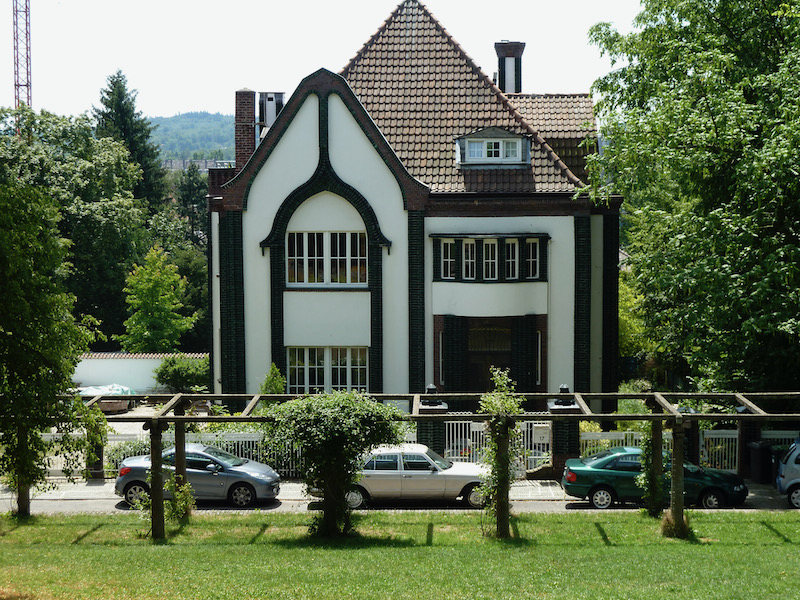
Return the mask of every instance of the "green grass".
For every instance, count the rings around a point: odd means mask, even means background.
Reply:
[[[331,543],[307,537],[308,514],[257,512],[193,517],[186,527],[168,526],[168,542],[158,545],[143,536],[148,526],[135,515],[37,516],[21,523],[10,517],[0,518],[0,600],[101,598],[108,599],[230,599],[274,598],[447,599],[451,598],[644,599],[718,599],[789,598],[797,596],[800,529],[797,513],[741,512],[689,513],[695,537],[687,541],[665,539],[658,532],[658,523],[638,513],[524,514],[513,521],[514,538],[504,542],[482,536],[482,528],[491,529],[480,512],[367,512],[356,517],[359,535]]]

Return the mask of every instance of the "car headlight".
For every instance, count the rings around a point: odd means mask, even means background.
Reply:
[[[277,477],[263,473],[252,473],[251,476],[258,480],[266,482],[270,482],[277,481]]]
[[[741,484],[734,486],[733,490],[736,492],[744,491],[745,487],[745,485],[744,484]]]

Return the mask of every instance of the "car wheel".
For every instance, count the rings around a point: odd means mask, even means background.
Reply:
[[[723,508],[726,504],[726,497],[722,492],[716,489],[711,489],[703,492],[700,497],[700,507],[707,509],[714,509]]]
[[[129,505],[133,506],[136,502],[140,500],[145,496],[149,494],[149,487],[146,483],[138,481],[134,481],[127,484],[123,492],[124,499]]]
[[[482,508],[485,504],[485,500],[482,493],[477,484],[469,484],[462,493],[463,503],[472,508]]]
[[[256,494],[254,489],[248,483],[237,483],[232,486],[229,492],[229,499],[232,505],[238,508],[246,508],[252,506],[256,500]]]
[[[367,505],[368,496],[367,492],[361,487],[357,487],[346,494],[346,501],[348,508],[352,510],[362,508]]]
[[[592,490],[589,495],[589,500],[592,506],[597,509],[605,509],[610,508],[615,501],[615,494],[611,488],[605,486],[601,486]]]
[[[800,485],[795,485],[788,490],[787,497],[789,506],[796,509],[800,508]]]

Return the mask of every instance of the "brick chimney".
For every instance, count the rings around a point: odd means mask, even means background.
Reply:
[[[243,168],[256,149],[256,93],[248,89],[243,89],[236,92],[235,111],[235,167],[237,172]]]
[[[505,40],[494,44],[498,59],[498,71],[499,75],[498,86],[504,93],[521,93],[522,89],[521,80],[521,57],[525,48],[525,43],[521,42],[512,42]]]

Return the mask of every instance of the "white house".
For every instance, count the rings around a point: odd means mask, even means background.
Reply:
[[[499,82],[486,76],[418,0],[404,0],[339,74],[321,70],[306,77],[284,105],[282,95],[236,92],[236,166],[209,171],[209,203],[212,234],[210,260],[214,338],[212,361],[217,393],[255,393],[273,361],[288,378],[288,393],[356,387],[375,393],[423,392],[432,383],[441,391],[485,391],[489,385],[489,366],[509,367],[519,392],[556,391],[565,383],[574,391],[615,391],[617,362],[618,198],[609,206],[595,206],[574,192],[584,185],[586,151],[578,145],[585,137],[596,138],[589,95],[529,95],[520,93],[520,63],[525,43],[497,43]]]

